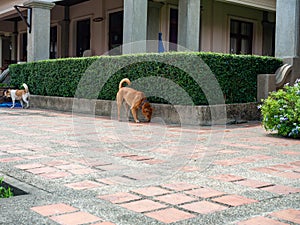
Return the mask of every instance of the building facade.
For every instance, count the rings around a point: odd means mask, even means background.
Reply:
[[[275,56],[286,58],[289,63],[294,64],[300,54],[299,27],[300,0],[294,0],[154,0],[5,0],[1,0],[0,5],[0,66],[21,61],[33,61],[50,58],[79,57],[89,55],[101,55],[111,51],[110,54],[121,54],[139,52],[145,52],[150,49],[146,42],[134,49],[130,48],[114,49],[123,44],[139,41],[150,40],[158,40],[158,34],[162,32],[162,40],[166,42],[164,47],[166,51],[181,51],[181,46],[193,51],[204,51],[239,54],[249,54]]]

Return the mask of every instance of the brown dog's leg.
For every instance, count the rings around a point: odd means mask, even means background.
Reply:
[[[129,120],[129,108],[128,110],[129,107],[127,103],[125,101],[124,105],[126,113],[127,118],[126,116],[127,120]]]
[[[132,114],[134,119],[136,123],[137,123],[141,122],[137,119],[137,108],[131,108]]]
[[[118,119],[120,122],[120,109],[122,104],[122,100],[119,93],[117,95],[117,99],[116,97],[117,101],[118,115]]]

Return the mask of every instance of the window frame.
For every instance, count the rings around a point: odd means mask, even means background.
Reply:
[[[255,26],[255,25],[253,21],[249,21],[237,18],[230,18],[229,21],[229,53],[232,54],[248,54],[252,55],[254,51],[254,47],[253,49],[254,43],[254,36],[255,30],[254,32]],[[243,34],[242,31],[242,26],[243,24],[250,25],[250,34]],[[249,42],[249,46],[246,52],[242,52],[242,40],[246,40]],[[231,43],[232,38],[235,38],[237,43],[237,50],[236,52],[232,52],[232,48]],[[238,29],[236,33],[233,33],[232,30],[232,22],[237,22],[238,24]]]

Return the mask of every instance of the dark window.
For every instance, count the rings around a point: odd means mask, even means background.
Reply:
[[[21,49],[21,61],[27,61],[27,33],[23,33],[21,36],[21,43],[22,41],[21,46],[22,46]]]
[[[175,9],[171,8],[170,11],[170,18],[169,35],[169,42],[171,43],[169,47],[170,52],[171,51],[175,51],[177,50],[178,36],[178,9]]]
[[[50,59],[54,59],[57,58],[57,26],[53,27],[51,27],[50,30]]]
[[[76,56],[79,57],[83,56],[83,52],[86,50],[90,49],[90,19],[85,19],[87,20],[82,20],[77,22],[77,43],[76,52]]]
[[[235,54],[252,54],[253,31],[253,23],[240,21],[236,20],[231,20],[230,25],[230,53]]]
[[[119,11],[119,12],[110,13],[109,16],[109,50],[114,50],[109,52],[112,55],[120,55],[122,50],[119,48],[117,48],[123,44],[123,11]]]

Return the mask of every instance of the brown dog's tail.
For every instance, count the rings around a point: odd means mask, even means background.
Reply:
[[[119,89],[121,89],[124,82],[128,84],[129,86],[131,83],[131,81],[127,78],[125,78],[121,80],[119,84]]]

